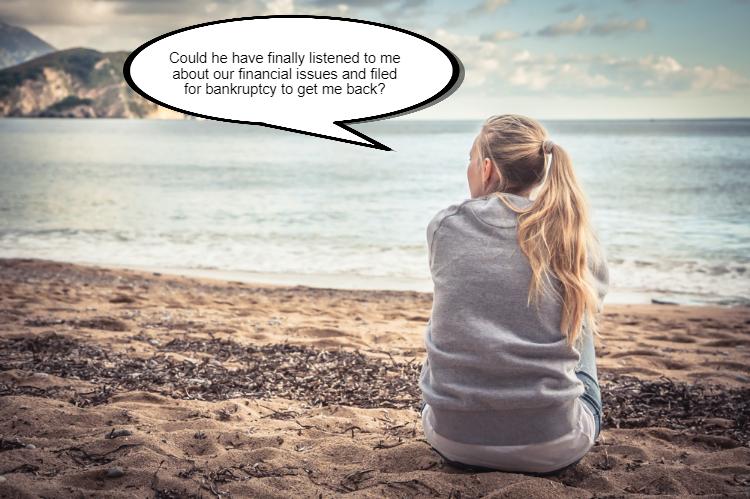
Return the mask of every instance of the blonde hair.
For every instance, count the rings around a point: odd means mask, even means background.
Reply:
[[[598,308],[598,296],[588,264],[591,250],[599,243],[590,225],[586,198],[577,180],[570,158],[564,149],[550,140],[544,127],[536,120],[520,115],[507,114],[489,117],[483,125],[477,141],[479,158],[489,158],[500,175],[495,194],[512,210],[518,214],[518,235],[520,247],[528,259],[532,272],[532,276],[527,303],[538,302],[544,288],[551,289],[562,303],[561,331],[571,346],[577,340],[586,320],[592,333],[599,336],[596,315]],[[514,206],[503,193],[517,194],[535,186],[538,192],[531,205],[523,209]],[[550,272],[559,282],[562,289],[562,297],[550,283]]]

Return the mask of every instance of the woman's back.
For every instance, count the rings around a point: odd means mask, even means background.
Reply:
[[[527,304],[532,272],[528,260],[518,244],[517,215],[494,194],[468,200],[440,211],[428,225],[427,236],[434,290],[432,315],[425,332],[425,344],[428,355],[420,377],[419,385],[434,417],[434,431],[447,439],[468,444],[497,445],[523,445],[549,441],[570,433],[577,427],[583,409],[577,399],[585,390],[574,371],[580,353],[569,346],[560,329],[561,303],[554,293],[544,292],[538,303]],[[600,301],[605,296],[608,283],[607,268],[600,248],[591,248],[590,264]],[[502,193],[515,207],[525,208],[532,203],[529,199],[518,195]],[[556,291],[562,290],[552,278]]]

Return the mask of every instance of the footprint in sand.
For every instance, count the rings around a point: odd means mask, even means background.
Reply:
[[[659,341],[663,341],[677,343],[694,343],[697,341],[693,338],[688,336],[680,335],[657,335],[649,338],[652,340]]]
[[[680,362],[672,360],[664,360],[660,362],[666,369],[675,370],[681,370],[688,369],[690,366],[687,364]]]
[[[671,341],[677,343],[684,343],[688,344],[692,343],[696,343],[697,339],[687,336],[683,336],[677,335],[672,337]]]
[[[196,456],[215,455],[219,453],[221,448],[216,442],[215,438],[208,438],[208,435],[202,431],[195,431],[185,438],[182,438],[175,442],[179,448],[189,456]]]

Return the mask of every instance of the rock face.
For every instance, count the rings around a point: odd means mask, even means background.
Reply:
[[[122,70],[128,52],[115,52],[103,53],[91,49],[76,48],[50,53],[15,66],[0,70],[0,116],[27,117],[68,117],[141,118],[182,119],[184,115],[159,106],[143,98],[132,90],[124,80]]]
[[[48,53],[53,52],[55,48],[25,29],[20,27],[10,25],[0,21],[0,69],[16,65]]]

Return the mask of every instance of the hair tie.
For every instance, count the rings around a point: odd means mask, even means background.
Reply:
[[[554,146],[555,145],[553,141],[549,139],[545,139],[542,143],[542,148],[544,153],[547,154],[551,154]]]

